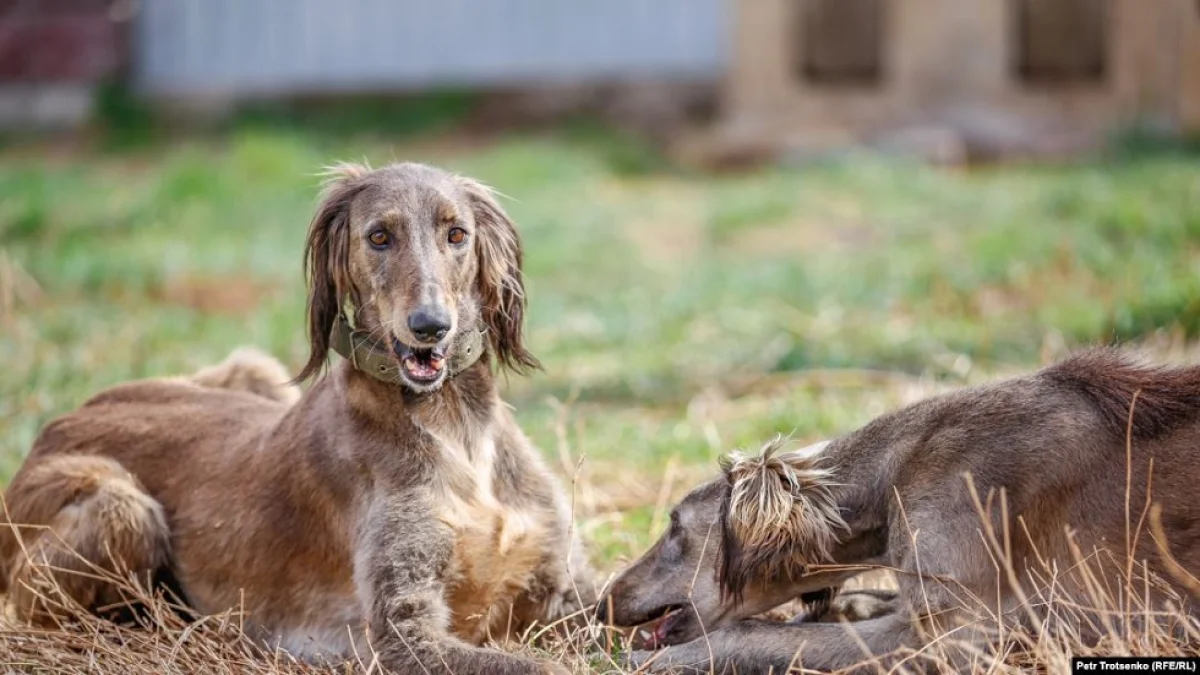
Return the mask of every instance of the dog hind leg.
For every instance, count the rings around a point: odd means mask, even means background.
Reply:
[[[6,515],[0,549],[7,574],[8,609],[19,619],[44,626],[60,615],[70,615],[80,609],[91,612],[111,607],[129,607],[130,600],[115,581],[133,573],[145,579],[169,566],[170,539],[163,509],[118,462],[105,457],[71,455],[48,458],[28,466],[15,478],[6,495]]]

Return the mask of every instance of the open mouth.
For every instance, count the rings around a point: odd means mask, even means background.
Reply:
[[[670,605],[663,607],[658,617],[643,624],[638,631],[639,636],[643,638],[648,648],[655,649],[666,645],[669,634],[671,630],[682,616],[684,609],[682,605]]]
[[[422,349],[407,347],[393,337],[393,349],[400,361],[401,367],[406,377],[415,382],[424,383],[431,383],[436,381],[443,373],[445,366],[445,353],[440,347],[426,348]]]

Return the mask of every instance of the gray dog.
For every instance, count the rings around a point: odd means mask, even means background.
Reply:
[[[967,599],[1015,621],[1036,622],[1049,601],[1048,575],[1057,600],[1095,608],[1097,582],[1133,615],[1151,616],[1178,594],[1174,583],[1200,572],[1200,506],[1191,499],[1200,476],[1200,367],[1158,368],[1139,365],[1117,350],[1089,350],[1029,376],[967,389],[912,405],[833,441],[789,453],[773,442],[758,456],[733,455],[723,463],[723,475],[694,489],[671,513],[670,528],[646,554],[615,580],[599,609],[600,618],[622,627],[654,622],[652,637],[665,650],[635,652],[632,660],[653,670],[677,667],[723,672],[785,672],[792,666],[833,671],[919,647],[951,626],[971,626]],[[844,625],[812,622],[770,623],[743,619],[797,597],[827,592],[869,565],[895,569],[900,584],[893,611]],[[1073,630],[1089,639],[1106,620],[1080,609]],[[956,633],[978,648],[990,643],[985,620]]]

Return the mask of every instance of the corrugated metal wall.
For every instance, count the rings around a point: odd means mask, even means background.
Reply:
[[[137,22],[134,63],[137,83],[152,94],[201,94],[242,95],[367,90],[398,90],[440,85],[482,86],[637,77],[717,77],[727,60],[728,0],[143,0]]]

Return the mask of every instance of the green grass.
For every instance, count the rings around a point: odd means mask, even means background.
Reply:
[[[668,464],[677,478],[668,495],[711,470],[719,453],[781,431],[805,439],[842,432],[931,388],[923,374],[951,385],[1002,370],[1035,366],[1067,345],[1133,339],[1168,330],[1191,339],[1200,333],[1200,173],[1196,155],[1170,149],[1117,154],[1076,167],[1015,167],[959,172],[861,158],[809,168],[716,177],[673,171],[646,149],[587,127],[472,144],[447,135],[342,136],[296,123],[273,125],[252,119],[219,133],[149,142],[118,152],[11,146],[0,152],[0,477],[10,477],[41,426],[105,386],[132,378],[186,371],[217,361],[238,344],[258,344],[298,367],[304,354],[301,249],[322,165],[338,159],[424,159],[476,176],[512,197],[505,205],[520,226],[527,252],[530,340],[546,371],[507,383],[524,428],[558,465],[582,465],[576,497],[599,564],[606,569],[645,546],[661,521],[659,485]]]

